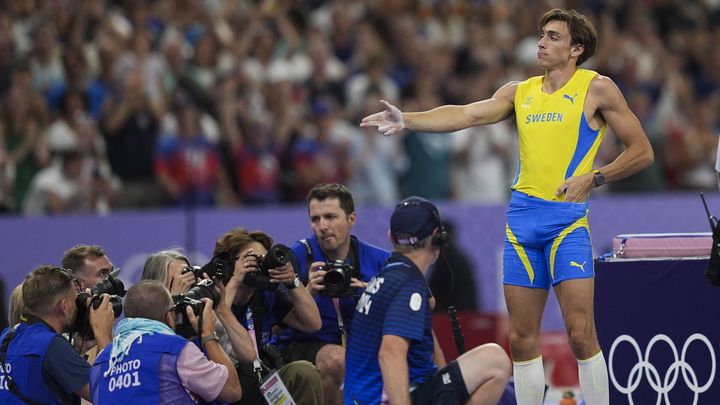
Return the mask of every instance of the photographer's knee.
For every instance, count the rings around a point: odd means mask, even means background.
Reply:
[[[344,378],[345,358],[345,349],[337,345],[327,345],[318,352],[316,362],[318,368],[322,376],[333,376],[340,379]]]

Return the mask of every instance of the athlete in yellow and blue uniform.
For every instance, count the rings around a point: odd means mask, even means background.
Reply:
[[[540,345],[542,314],[552,285],[563,315],[571,349],[578,361],[579,380],[583,398],[588,405],[605,405],[609,403],[608,372],[595,330],[593,301],[594,287],[591,246],[587,218],[589,193],[597,186],[626,177],[652,164],[654,154],[640,123],[631,111],[618,87],[609,78],[577,67],[594,55],[597,48],[597,34],[589,19],[573,10],[552,9],[539,20],[538,65],[545,75],[518,82],[507,82],[490,98],[465,105],[444,105],[428,111],[404,113],[394,106],[381,100],[386,110],[364,117],[360,126],[376,126],[383,135],[392,135],[406,128],[420,132],[451,132],[473,126],[491,124],[515,115],[519,133],[520,163],[508,211],[504,257],[504,292],[509,318],[509,345],[512,356],[517,402],[526,405],[542,405],[545,381]],[[614,161],[592,171],[593,161],[606,127],[610,127],[626,148]]]
[[[544,93],[541,88],[543,76],[534,77],[518,84],[515,96],[515,113],[519,136],[520,156],[520,166],[512,187],[513,191],[507,218],[504,258],[504,283],[535,288],[546,288],[567,279],[593,277],[592,251],[587,218],[588,203],[563,202],[564,194],[557,195],[557,189],[568,178],[590,172],[595,155],[604,135],[606,124],[597,130],[592,129],[585,118],[583,106],[590,82],[598,73],[579,68],[563,87],[551,94]]]

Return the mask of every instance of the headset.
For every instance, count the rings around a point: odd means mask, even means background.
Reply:
[[[443,224],[440,214],[436,206],[431,202],[424,200],[416,200],[412,201],[404,201],[397,205],[398,207],[403,206],[420,206],[428,210],[432,215],[435,221],[438,225],[438,229],[436,233],[433,234],[431,241],[432,245],[440,247],[448,245],[450,241],[450,236]]]

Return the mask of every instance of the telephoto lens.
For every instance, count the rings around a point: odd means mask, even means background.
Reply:
[[[197,279],[202,279],[204,278],[203,274],[207,274],[212,280],[220,280],[225,286],[227,284],[234,273],[234,262],[230,257],[229,253],[225,252],[221,252],[213,257],[208,263],[201,267],[196,267],[191,270]]]
[[[290,262],[293,254],[291,250],[287,246],[280,244],[274,244],[264,256],[253,255],[257,258],[258,266],[258,271],[250,272],[246,274],[243,280],[244,284],[252,288],[271,291],[277,288],[279,284],[270,282],[269,270],[281,267]]]
[[[89,318],[89,307],[87,303],[88,298],[91,298],[90,304],[96,310],[102,301],[101,295],[105,293],[110,295],[110,302],[112,306],[115,318],[119,317],[122,312],[122,302],[120,298],[124,296],[126,292],[123,284],[121,280],[111,276],[90,289],[90,293],[84,292],[79,292],[76,299],[77,313],[75,321],[72,330],[76,332],[84,339],[94,339],[94,334],[90,325]]]
[[[204,307],[204,303],[202,302],[202,298],[209,298],[213,304],[213,308],[216,308],[220,300],[220,294],[215,290],[213,280],[203,279],[194,286],[185,294],[178,294],[173,296],[173,309],[176,316],[176,321],[175,332],[179,335],[188,338],[196,335],[187,317],[186,308],[191,307],[195,316],[200,316]]]

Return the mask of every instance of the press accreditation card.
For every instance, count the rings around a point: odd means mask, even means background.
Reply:
[[[267,403],[271,405],[296,405],[296,404],[279,376],[277,371],[273,371],[272,373],[265,377],[259,388]]]

